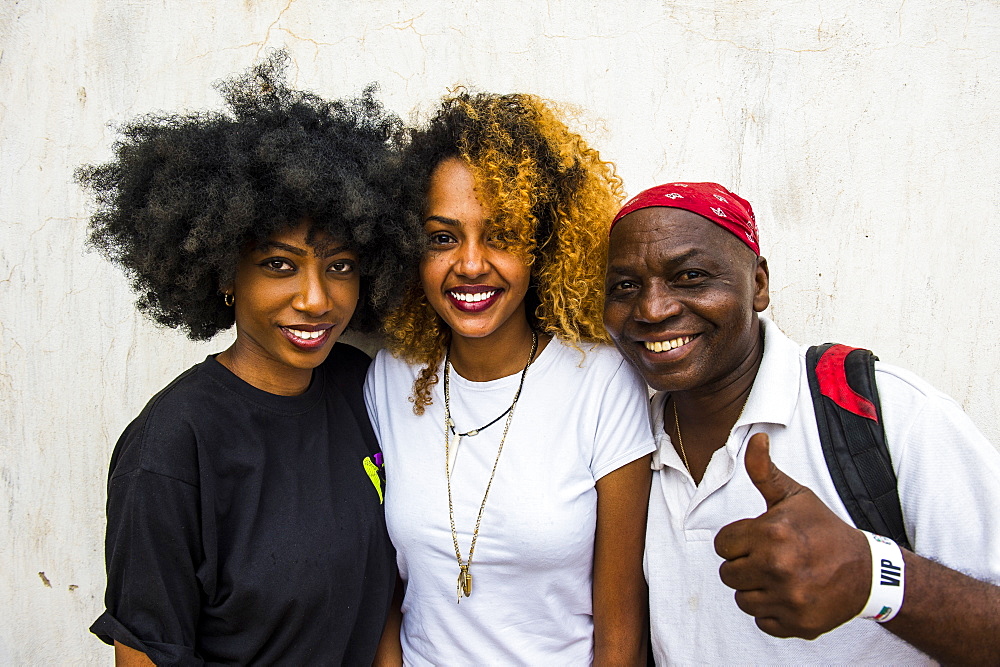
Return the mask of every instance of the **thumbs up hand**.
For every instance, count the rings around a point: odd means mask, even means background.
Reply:
[[[799,484],[771,463],[767,434],[755,434],[746,446],[745,467],[752,482],[766,502],[767,511],[758,517],[737,521],[723,527],[715,537],[715,550],[725,561],[720,568],[721,582],[736,590],[735,601],[740,610],[753,616],[759,629],[773,636],[813,639],[851,619],[859,613],[867,601],[871,582],[871,558],[867,540],[863,534],[839,518],[809,489]]]

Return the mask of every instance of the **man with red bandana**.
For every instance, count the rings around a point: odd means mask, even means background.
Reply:
[[[751,204],[715,183],[671,183],[646,190],[627,203],[612,223],[606,286],[605,325],[619,349],[657,392],[651,402],[651,422],[657,442],[646,539],[645,572],[649,586],[652,644],[657,663],[995,663],[1000,660],[1000,492],[1000,455],[953,401],[905,370],[876,362],[876,377],[885,429],[911,551],[855,528],[830,476],[819,439],[805,365],[805,351],[760,313],[769,305],[767,262],[761,255]]]

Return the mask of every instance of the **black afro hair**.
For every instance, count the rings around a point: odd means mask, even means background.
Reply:
[[[107,164],[81,167],[76,174],[78,182],[94,191],[98,207],[89,226],[89,243],[125,270],[138,297],[137,307],[158,323],[185,330],[191,339],[207,339],[234,324],[233,309],[226,307],[218,290],[232,279],[242,249],[309,218],[317,231],[323,231],[355,248],[361,260],[362,294],[350,328],[360,332],[374,331],[381,313],[395,305],[402,278],[412,274],[422,248],[423,234],[401,213],[399,147],[403,124],[383,108],[372,85],[355,99],[327,101],[311,93],[289,89],[284,81],[289,55],[278,50],[243,75],[216,84],[226,103],[227,111],[178,114],[153,114],[137,118],[121,128],[122,138],[114,145],[115,159]]]

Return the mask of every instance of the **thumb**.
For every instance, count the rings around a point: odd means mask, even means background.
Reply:
[[[751,437],[747,445],[745,457],[745,467],[751,480],[766,502],[768,510],[788,497],[799,492],[803,488],[798,483],[775,466],[771,460],[769,450],[769,438],[767,434],[757,433]]]

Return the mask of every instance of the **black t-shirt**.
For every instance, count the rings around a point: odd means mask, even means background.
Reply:
[[[244,382],[211,357],[182,374],[154,397],[121,435],[111,461],[108,490],[106,552],[107,574],[106,611],[90,629],[105,642],[117,641],[145,652],[156,664],[370,664],[384,624],[395,579],[394,554],[387,536],[381,502],[384,489],[380,453],[364,407],[362,389],[369,358],[349,345],[337,344],[324,364],[316,369],[308,391],[298,396],[280,396],[261,391]]]

